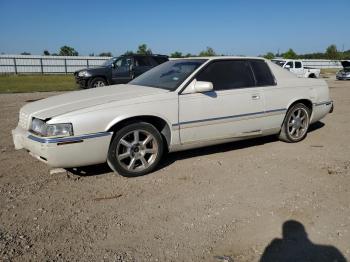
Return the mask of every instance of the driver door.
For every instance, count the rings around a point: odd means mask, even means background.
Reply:
[[[300,61],[295,61],[294,64],[294,73],[299,77],[303,77],[304,75],[304,70],[302,66],[302,62]]]
[[[127,83],[131,80],[130,68],[132,64],[132,59],[128,57],[121,57],[114,62],[114,66],[112,69],[112,80],[114,84]]]
[[[196,143],[237,137],[258,135],[261,134],[264,125],[262,116],[264,112],[264,94],[261,87],[255,86],[254,77],[251,69],[247,61],[243,60],[224,60],[222,61],[216,61],[210,64],[201,72],[196,77],[196,81],[206,81],[212,83],[214,90],[206,93],[186,93],[186,89],[179,97],[179,115],[180,139],[182,144],[191,143]]]

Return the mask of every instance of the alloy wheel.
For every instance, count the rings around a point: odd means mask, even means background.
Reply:
[[[154,136],[149,132],[145,130],[138,129],[130,132],[123,136],[118,142],[116,149],[116,156],[117,160],[122,167],[131,172],[136,171],[141,171],[147,169],[151,165],[152,165],[157,158],[159,146]]]
[[[96,81],[93,85],[93,87],[101,87],[105,86],[105,83],[104,82],[99,80],[100,81]]]
[[[289,134],[291,138],[296,140],[304,136],[307,131],[309,123],[309,121],[308,112],[303,108],[296,108],[290,115],[289,119],[288,120],[288,125],[287,129]]]

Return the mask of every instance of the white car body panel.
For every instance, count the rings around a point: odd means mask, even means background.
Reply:
[[[262,131],[260,128],[262,125],[262,119],[251,114],[264,111],[264,99],[263,94],[259,88],[245,88],[247,89],[225,90],[215,92],[215,96],[199,93],[179,95],[179,122],[181,143],[185,144],[190,143],[201,142],[209,140],[223,139],[248,135],[253,131],[258,133]]]
[[[205,63],[194,72],[173,92],[156,88],[132,85],[124,85],[110,86],[94,89],[71,92],[30,103],[21,108],[18,126],[13,132],[14,145],[18,149],[25,148],[38,159],[54,167],[61,167],[65,168],[102,163],[106,161],[108,150],[113,134],[113,127],[122,121],[135,117],[156,117],[165,121],[166,125],[162,133],[166,137],[169,151],[175,151],[260,136],[279,133],[286,113],[291,104],[299,100],[306,100],[313,104],[311,122],[315,122],[321,119],[331,110],[332,104],[329,95],[328,87],[324,80],[298,78],[293,74],[269,61],[267,62],[278,83],[273,86],[256,87],[219,91],[206,94],[200,93],[191,93],[192,78],[200,69],[213,60],[220,59],[252,59],[239,57],[210,57]],[[74,137],[56,138],[46,138],[38,137],[30,131],[30,124],[33,117],[47,120],[47,124],[62,123],[73,123]]]

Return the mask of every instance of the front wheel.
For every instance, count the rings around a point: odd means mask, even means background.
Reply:
[[[297,103],[290,108],[287,113],[284,121],[279,135],[279,139],[283,140],[283,141],[292,143],[301,141],[306,137],[310,121],[310,109],[301,103]]]
[[[115,135],[109,149],[107,160],[108,165],[110,166],[112,170],[124,176],[131,177],[144,175],[153,171],[161,159],[163,152],[163,143],[161,135],[157,129],[151,124],[144,122],[138,122],[126,126],[120,129]]]
[[[99,77],[95,77],[97,78],[93,78],[90,82],[89,81],[88,88],[93,88],[106,86],[107,84],[107,83],[104,78]]]

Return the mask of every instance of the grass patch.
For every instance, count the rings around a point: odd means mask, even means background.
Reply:
[[[322,68],[321,70],[321,74],[335,74],[341,69],[339,68]]]
[[[0,93],[12,93],[35,92],[62,91],[66,91],[77,90],[78,88],[75,82],[73,75],[0,75]]]

